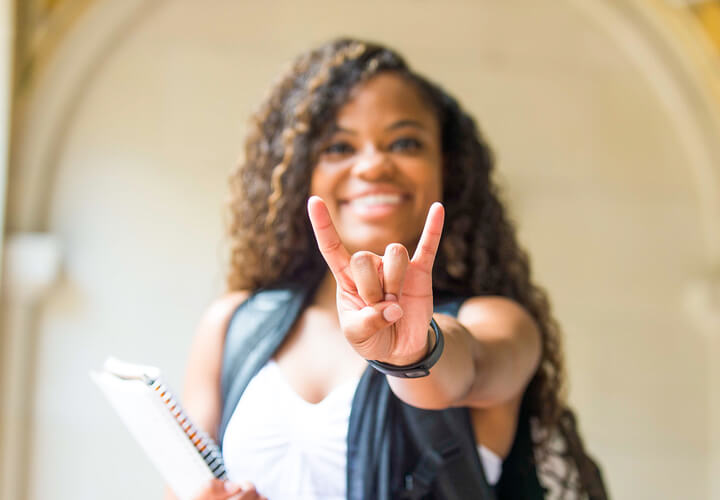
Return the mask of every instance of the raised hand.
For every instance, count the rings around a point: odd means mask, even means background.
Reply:
[[[400,366],[411,364],[423,358],[427,354],[429,325],[433,313],[432,268],[441,236],[444,216],[443,206],[436,202],[430,208],[423,231],[412,259],[403,245],[396,243],[388,244],[383,257],[368,251],[360,251],[350,255],[341,242],[324,201],[316,195],[308,200],[308,212],[319,248],[337,283],[337,306],[341,328],[347,339],[355,350],[366,359],[376,360]]]

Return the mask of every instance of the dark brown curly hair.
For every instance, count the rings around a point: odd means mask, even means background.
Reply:
[[[565,426],[564,373],[559,327],[552,316],[546,293],[533,283],[527,255],[517,242],[513,223],[509,220],[492,177],[494,166],[492,153],[480,134],[472,117],[462,110],[457,101],[432,82],[412,71],[400,55],[381,45],[350,39],[337,39],[299,56],[277,82],[252,118],[245,145],[244,159],[230,176],[229,231],[231,254],[227,285],[230,290],[255,289],[307,275],[322,276],[328,271],[315,243],[305,208],[316,154],[315,147],[321,142],[336,114],[356,85],[381,72],[393,72],[415,85],[436,113],[440,125],[443,156],[443,200],[446,212],[444,233],[433,270],[433,282],[436,290],[462,296],[495,295],[507,297],[521,304],[537,322],[542,338],[541,362],[525,393],[524,406],[543,429],[570,432]],[[580,443],[575,462],[582,477],[582,447]]]

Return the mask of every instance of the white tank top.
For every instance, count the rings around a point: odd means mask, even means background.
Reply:
[[[260,493],[270,500],[296,499],[301,500],[344,500],[346,492],[346,441],[351,405],[359,379],[350,380],[334,389],[319,403],[313,404],[302,399],[288,384],[276,362],[271,359],[248,384],[227,426],[223,440],[223,454],[229,478],[234,481],[250,480]],[[478,450],[489,484],[496,484],[501,472],[502,459],[480,444]]]

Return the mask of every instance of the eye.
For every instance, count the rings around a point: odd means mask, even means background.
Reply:
[[[342,141],[332,143],[323,149],[322,153],[328,155],[345,155],[354,153],[354,149],[349,143]]]
[[[400,152],[414,152],[420,150],[422,147],[422,143],[418,140],[414,138],[407,137],[405,138],[401,138],[391,143],[390,148],[391,151]]]

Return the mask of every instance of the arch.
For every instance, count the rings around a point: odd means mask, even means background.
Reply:
[[[683,40],[677,24],[681,22],[686,26],[693,23],[690,13],[675,8],[671,13],[666,6],[652,0],[585,2],[581,0],[569,0],[571,5],[583,12],[607,33],[633,61],[647,78],[649,88],[655,92],[673,118],[681,140],[693,161],[689,168],[700,204],[700,218],[706,246],[705,253],[708,269],[718,272],[720,264],[720,227],[717,223],[720,218],[720,101],[717,93],[720,83],[717,72],[707,71],[697,63],[699,58],[709,59],[716,56],[696,40],[694,46],[687,46],[693,41]],[[693,57],[687,57],[688,51],[694,51]]]
[[[123,2],[100,0],[81,19],[59,48],[54,59],[37,81],[24,115],[20,117],[15,154],[13,159],[14,173],[8,224],[10,231],[46,231],[49,224],[50,195],[54,190],[58,158],[65,142],[66,133],[86,90],[92,87],[94,78],[113,54],[138,28],[143,20],[167,3],[157,1],[127,0]],[[680,138],[693,161],[686,172],[692,176],[700,208],[698,219],[704,235],[705,263],[708,271],[717,270],[720,262],[720,227],[716,224],[720,217],[720,140],[719,102],[713,95],[710,82],[694,62],[682,57],[683,48],[675,32],[669,26],[669,18],[658,2],[647,0],[588,2],[581,0],[567,2],[604,29],[629,55],[647,79],[648,85],[660,98],[674,118]],[[690,296],[697,317],[713,317],[713,307],[708,298],[713,285],[712,280],[691,289],[699,292]],[[32,331],[10,332],[19,337],[32,338]],[[699,326],[713,320],[699,319]]]
[[[658,96],[672,116],[680,139],[693,161],[687,167],[693,181],[699,202],[699,219],[704,238],[705,273],[687,287],[687,310],[703,330],[714,329],[720,319],[712,304],[712,297],[720,287],[720,188],[720,77],[701,63],[710,59],[709,48],[688,37],[687,30],[699,32],[700,28],[690,13],[653,0],[587,2],[580,0],[568,0],[568,4],[578,10],[598,25],[624,50],[646,77],[650,89]],[[54,58],[31,90],[27,105],[18,119],[11,165],[8,223],[8,231],[42,231],[47,228],[50,193],[52,192],[59,153],[67,127],[83,94],[92,84],[94,76],[117,48],[137,29],[144,18],[163,5],[163,1],[147,2],[136,0],[120,2],[101,0],[91,7],[60,46]],[[687,57],[688,51],[694,51],[693,57]]]
[[[144,19],[165,3],[161,0],[156,1],[130,0],[119,2],[108,0],[100,0],[88,9],[58,47],[53,59],[39,74],[28,91],[16,121],[15,141],[11,163],[11,189],[9,195],[8,231],[46,231],[49,206],[48,201],[53,188],[58,154],[62,147],[65,134],[85,91],[90,88],[96,75],[117,48],[139,28]]]

